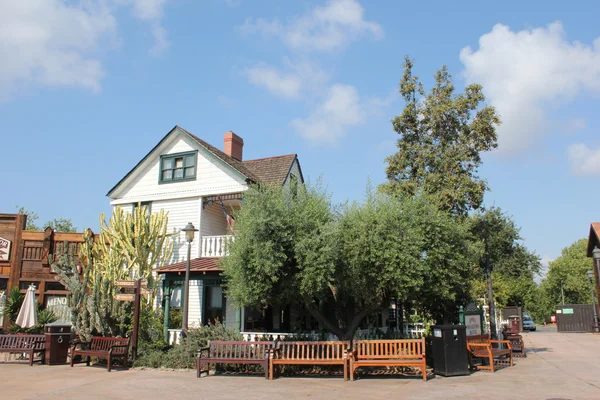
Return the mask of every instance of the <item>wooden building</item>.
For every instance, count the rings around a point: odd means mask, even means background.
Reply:
[[[50,263],[49,255],[57,255],[61,250],[70,249],[76,256],[79,250],[79,245],[83,240],[83,233],[68,233],[54,232],[50,227],[43,231],[25,231],[27,216],[20,214],[0,214],[0,292],[8,293],[12,287],[19,287],[23,294],[31,284],[35,285],[37,298],[39,304],[51,309],[58,315],[61,320],[69,317],[66,297],[69,292],[56,278],[57,274],[53,272]],[[5,317],[0,326],[6,326],[8,321]]]

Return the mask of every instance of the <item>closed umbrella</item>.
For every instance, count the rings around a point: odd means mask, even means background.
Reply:
[[[29,328],[33,327],[37,325],[37,311],[35,295],[35,287],[31,284],[27,291],[22,305],[15,323],[22,328]]]

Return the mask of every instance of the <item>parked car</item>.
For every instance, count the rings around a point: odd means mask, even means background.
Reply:
[[[536,326],[532,319],[530,318],[524,318],[522,324],[524,332],[525,331],[536,331]]]

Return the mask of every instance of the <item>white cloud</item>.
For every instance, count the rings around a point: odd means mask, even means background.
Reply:
[[[365,20],[364,9],[357,0],[330,0],[322,7],[317,7],[305,14],[297,17],[289,24],[283,24],[277,19],[269,22],[261,18],[255,19],[247,19],[240,29],[243,33],[259,33],[277,36],[289,47],[296,50],[327,52],[345,47],[353,40],[364,35],[370,35],[377,39],[383,37],[383,28],[375,22]]]
[[[498,24],[493,27],[492,31],[480,37],[479,48],[474,51],[469,47],[464,47],[460,53],[460,58],[465,67],[464,72],[467,81],[481,83],[490,102],[497,108],[503,122],[498,131],[499,137],[499,151],[506,153],[517,152],[526,148],[552,128],[546,123],[549,107],[554,108],[569,102],[586,90],[593,93],[600,93],[600,38],[596,39],[592,45],[585,45],[579,42],[568,42],[561,22],[555,22],[545,27],[515,32],[505,25]]]
[[[68,2],[63,0],[30,0],[24,1],[0,0],[0,93],[0,100],[9,99],[19,90],[31,87],[79,87],[98,92],[101,88],[100,82],[105,73],[97,53],[98,49],[107,44],[116,44],[117,22],[114,14],[116,7],[131,6],[134,17],[151,23],[155,44],[151,50],[152,54],[164,51],[168,46],[165,30],[160,24],[166,0],[110,0],[95,2],[85,0]]]
[[[164,7],[167,1],[168,0],[113,0],[116,4],[124,6],[131,6],[133,15],[140,20],[148,22],[152,24],[152,31],[155,41],[154,45],[150,50],[151,54],[156,55],[161,53],[170,47],[170,43],[167,39],[167,34],[166,30],[160,23],[164,13]]]
[[[302,136],[314,142],[332,144],[345,135],[346,128],[359,125],[365,122],[366,114],[363,103],[361,103],[360,97],[355,87],[349,85],[335,84],[329,88],[328,93],[323,102],[319,104],[307,118],[303,119],[296,119],[291,122],[292,127]]]
[[[591,176],[600,176],[600,148],[592,149],[585,144],[581,143],[573,144],[568,148],[568,156],[571,172],[576,175]]]
[[[116,29],[116,22],[109,10],[101,6],[91,7],[85,5],[73,6],[59,0],[36,0],[22,1],[0,0],[0,60],[0,98],[9,98],[18,87],[29,84],[47,86],[71,86],[87,88],[96,91],[100,91],[100,81],[104,73],[101,63],[94,54],[102,38],[113,35]]]
[[[260,64],[253,67],[245,69],[244,73],[248,78],[249,82],[255,85],[266,89],[273,94],[282,97],[291,98],[295,98],[299,96],[302,85],[300,78],[294,74],[288,74],[284,73],[277,68],[268,65]]]

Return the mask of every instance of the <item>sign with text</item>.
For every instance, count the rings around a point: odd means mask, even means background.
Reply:
[[[10,257],[11,241],[7,239],[0,237],[0,261],[9,261]]]
[[[466,317],[466,336],[480,335],[482,334],[481,329],[481,317],[478,315],[470,315]]]
[[[124,301],[133,302],[135,299],[135,294],[125,294],[119,293],[114,295],[114,299],[120,301]]]
[[[115,286],[122,287],[134,287],[136,281],[134,280],[116,280],[115,282]],[[147,282],[142,280],[141,285],[143,287],[147,286]]]

